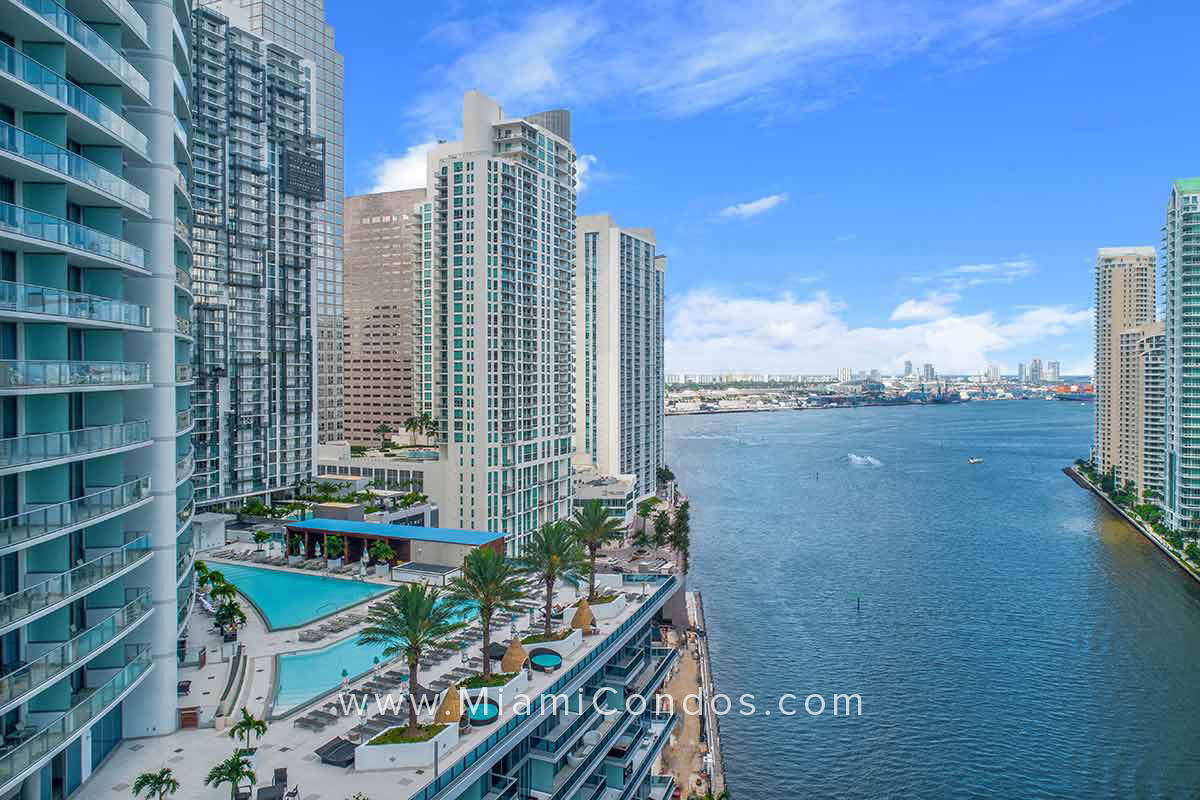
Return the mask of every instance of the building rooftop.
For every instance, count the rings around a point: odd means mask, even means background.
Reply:
[[[339,520],[332,519],[314,518],[309,520],[285,523],[289,529],[325,533],[341,533],[388,538],[405,539],[463,545],[481,546],[504,538],[504,534],[500,533],[466,530]]]

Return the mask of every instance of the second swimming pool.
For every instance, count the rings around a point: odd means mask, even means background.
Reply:
[[[276,630],[299,627],[322,617],[332,614],[376,596],[390,592],[392,588],[384,585],[240,565],[214,562],[209,567],[218,571],[243,594],[248,598],[264,617],[270,630]]]

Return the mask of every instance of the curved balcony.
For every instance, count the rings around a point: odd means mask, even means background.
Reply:
[[[0,281],[0,317],[5,311],[55,317],[149,328],[150,324],[149,308],[116,299],[53,288],[5,281]]]
[[[56,104],[70,109],[106,131],[142,157],[148,159],[148,138],[118,113],[90,93],[31,58],[5,44],[0,44],[0,73],[6,74],[28,89],[52,99]]]
[[[64,38],[72,41],[124,82],[136,95],[149,105],[149,81],[138,71],[115,49],[91,27],[54,0],[16,0],[21,4],[58,31]],[[98,74],[96,82],[100,82],[103,75]]]
[[[37,766],[39,761],[56,751],[84,728],[108,712],[153,666],[150,648],[146,645],[139,645],[133,656],[110,678],[98,687],[86,687],[72,697],[73,705],[71,709],[29,737],[19,742],[0,757],[0,791],[7,791],[15,780]]]
[[[177,164],[175,174],[175,187],[178,193],[176,200],[182,200],[190,209],[193,204],[187,178],[183,170]]]
[[[175,281],[177,287],[185,291],[190,297],[192,293],[190,274],[185,270],[177,266]]]
[[[126,510],[150,498],[150,476],[143,476],[113,487],[108,487],[75,499],[36,508],[0,519],[0,549],[13,548],[44,536],[65,532]]]
[[[22,390],[46,390],[50,392],[85,389],[89,387],[99,388],[143,385],[149,383],[149,364],[134,362],[55,361],[32,361],[0,360],[0,393]]]
[[[0,439],[0,474],[33,465],[41,465],[47,462],[60,462],[128,448],[150,442],[150,421],[141,420],[103,426],[96,426],[72,430],[28,435],[4,439]]]
[[[194,495],[194,488],[190,493],[191,497],[177,512],[177,536],[181,534],[191,522],[195,510]]]
[[[152,555],[153,551],[149,549],[149,536],[143,533],[118,549],[100,556],[70,570],[0,598],[0,630],[8,631],[19,625],[24,624],[34,616],[71,602],[140,563]]]
[[[182,317],[176,317],[176,334],[189,339],[193,339],[192,326],[192,320]]]
[[[128,0],[101,0],[102,4],[107,6],[139,39],[142,45],[149,45],[148,26],[144,18],[136,11]]]
[[[193,382],[191,364],[184,364],[177,364],[175,370],[175,382],[178,384],[185,384]]]
[[[150,203],[148,194],[124,179],[95,163],[54,143],[5,122],[0,122],[0,149],[18,156],[46,170],[83,184],[105,198],[114,199],[146,215],[150,213]]]
[[[89,266],[110,267],[114,261],[141,271],[146,271],[146,257],[143,249],[116,237],[65,219],[0,201],[0,236],[7,232],[74,251],[74,255],[89,261]]]
[[[153,609],[151,594],[145,590],[130,602],[82,633],[44,653],[0,678],[0,709],[23,698],[76,668],[109,645],[148,616]]]
[[[177,485],[190,477],[194,469],[194,448],[189,447],[187,453],[176,462],[176,483]]]
[[[177,586],[183,579],[185,575],[191,567],[194,561],[194,551],[189,547],[177,557],[176,574]]]
[[[194,424],[194,417],[191,407],[182,411],[177,412],[177,435],[190,431]]]

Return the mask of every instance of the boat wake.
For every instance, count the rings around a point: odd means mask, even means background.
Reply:
[[[863,467],[881,467],[883,462],[872,456],[862,456],[852,453],[847,453],[847,459],[852,466]]]

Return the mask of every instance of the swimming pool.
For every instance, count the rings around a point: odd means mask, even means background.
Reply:
[[[393,590],[389,587],[376,584],[239,565],[213,562],[211,568],[221,572],[223,576],[248,598],[264,617],[270,630],[295,628]]]
[[[375,656],[383,662],[385,645],[359,645],[356,633],[324,647],[276,655],[273,709],[273,716],[282,716],[339,687],[342,681],[342,670],[346,671],[348,677],[352,682],[373,668]],[[386,669],[399,669],[407,673],[407,662],[402,657],[388,665]],[[477,612],[473,607],[465,610],[459,618],[463,621],[474,618]],[[428,661],[422,663],[422,669],[428,666]]]

